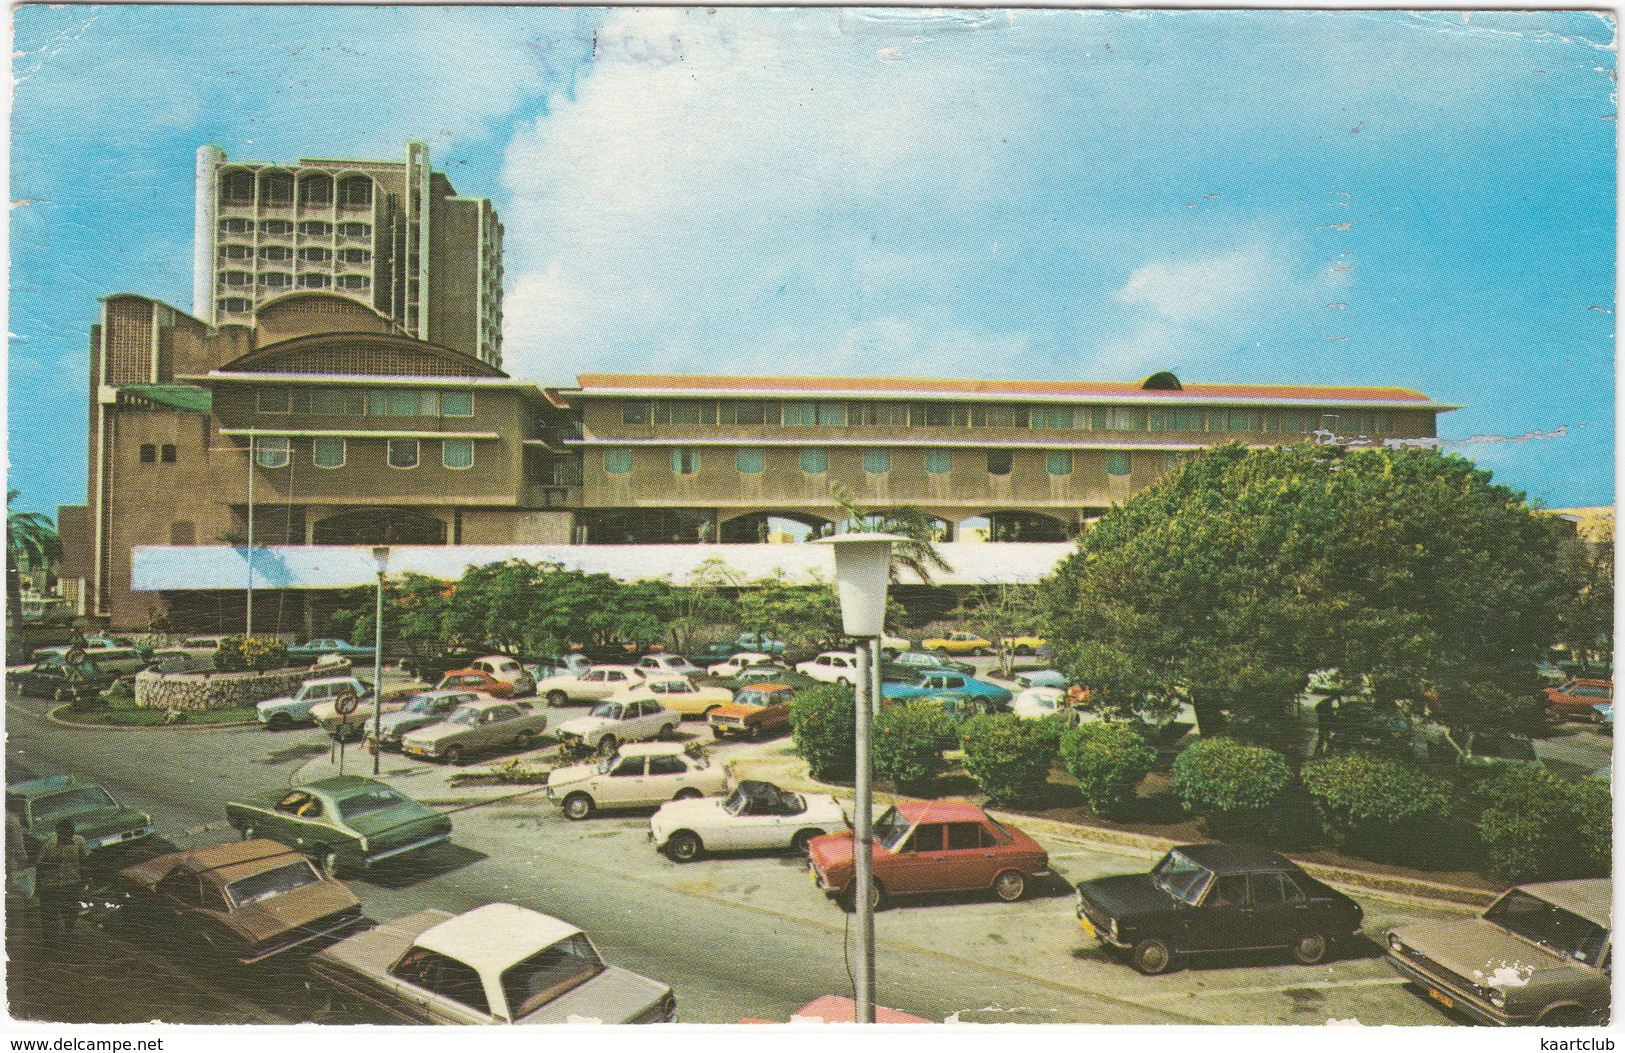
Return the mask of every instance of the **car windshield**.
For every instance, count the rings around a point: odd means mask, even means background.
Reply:
[[[424,714],[431,712],[435,700],[435,696],[418,694],[412,697],[403,708],[404,712]]]
[[[510,967],[501,973],[501,984],[512,1018],[517,1020],[532,1013],[562,994],[602,973],[606,967],[586,937],[580,933],[566,938]]]
[[[620,755],[617,753],[606,757],[597,764],[597,771],[601,774],[608,774],[620,759]]]
[[[408,803],[409,799],[396,791],[387,787],[374,787],[338,801],[338,809],[342,818],[349,819],[386,809],[402,803]]]
[[[735,704],[750,707],[762,707],[771,703],[770,693],[753,690],[743,690],[736,695],[734,700]]]
[[[295,862],[227,884],[225,892],[232,907],[244,907],[307,886],[319,883],[321,879],[309,861],[301,859]]]
[[[1485,920],[1574,961],[1593,965],[1597,963],[1608,941],[1608,933],[1605,928],[1522,890],[1514,889],[1497,901],[1484,915]]]
[[[733,791],[724,803],[724,808],[728,814],[737,816],[745,812],[748,807],[750,796],[742,785]]]
[[[1169,853],[1153,871],[1151,875],[1155,883],[1172,897],[1182,902],[1193,905],[1198,902],[1203,892],[1213,877],[1213,872],[1191,860],[1177,850]]]
[[[107,792],[99,786],[78,787],[38,798],[31,802],[30,811],[33,821],[40,822],[53,815],[70,814],[103,807],[117,807],[116,803]]]
[[[909,823],[894,806],[886,811],[875,823],[873,833],[874,839],[889,850],[895,849],[907,833],[909,828]]]
[[[479,709],[469,706],[462,706],[452,712],[447,719],[448,723],[464,725],[471,725],[477,723],[480,713]]]
[[[609,719],[620,719],[622,712],[622,707],[617,703],[602,703],[591,709],[590,716]]]

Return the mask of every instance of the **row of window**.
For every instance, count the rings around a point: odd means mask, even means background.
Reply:
[[[291,247],[278,245],[262,246],[256,251],[251,245],[229,244],[221,247],[218,258],[228,261],[248,261],[256,258],[268,262],[288,262],[295,258],[295,252]],[[298,250],[297,257],[300,261],[326,263],[336,258],[342,262],[360,264],[367,264],[372,262],[372,253],[369,249],[350,248],[334,251],[324,247],[306,247]]]
[[[229,205],[248,205],[255,201],[257,187],[260,203],[270,205],[292,205],[295,195],[295,176],[289,172],[266,171],[258,174],[248,171],[233,171],[225,174],[221,181],[221,201]],[[331,176],[319,173],[306,175],[298,181],[299,204],[309,206],[326,206],[333,203],[335,183]],[[337,182],[338,203],[343,207],[369,207],[373,198],[373,182],[369,177],[357,175],[345,178]]]
[[[259,437],[254,440],[254,459],[261,468],[274,469],[288,466],[292,457],[292,441],[285,437]],[[340,438],[318,438],[311,441],[312,464],[319,468],[342,468],[347,462],[347,440]],[[389,467],[407,469],[419,466],[421,441],[414,439],[387,439],[385,461]],[[461,470],[471,468],[474,462],[474,445],[472,440],[440,439],[442,466],[448,469]]]
[[[755,448],[740,448],[734,452],[735,470],[742,475],[755,475],[765,472],[765,452]],[[700,451],[694,448],[678,447],[671,451],[672,471],[678,475],[696,475],[700,470]],[[924,453],[925,472],[935,475],[948,474],[954,470],[955,450],[931,449]],[[628,475],[634,467],[631,449],[609,449],[604,451],[604,471],[610,475]],[[804,448],[799,451],[800,470],[808,475],[828,472],[828,451],[821,448]],[[1070,476],[1075,468],[1072,451],[1049,451],[1044,455],[1047,475],[1058,477]],[[986,450],[985,455],[986,470],[992,476],[1009,476],[1013,469],[1013,452],[1008,450]],[[869,474],[883,474],[891,471],[891,451],[883,449],[863,450],[863,470]],[[1131,451],[1106,451],[1106,474],[1114,477],[1131,475],[1133,461]],[[1180,455],[1175,452],[1166,452],[1161,455],[1164,470],[1173,467]]]
[[[259,413],[367,416],[405,416],[472,417],[474,412],[472,391],[399,389],[294,388],[266,387],[256,391],[256,408]]]
[[[620,404],[623,425],[817,426],[968,427],[1096,430],[1101,431],[1259,432],[1308,434],[1324,427],[1342,434],[1392,433],[1394,414],[1317,411],[1090,406],[1076,407],[883,402],[797,401],[672,399],[668,400],[625,400]]]
[[[298,276],[297,285],[302,288],[324,288],[333,287],[349,290],[364,290],[371,286],[371,276],[363,274],[340,275],[336,279],[329,275],[317,273]],[[292,288],[296,283],[294,275],[279,271],[270,271],[258,274],[257,285],[267,288]],[[256,285],[255,275],[250,272],[226,271],[220,275],[220,285],[230,288],[247,288]]]
[[[296,224],[292,221],[279,219],[260,220],[257,227],[261,235],[280,236],[292,235],[296,229],[301,236],[330,237],[336,229],[340,237],[371,238],[372,224],[351,221],[335,224],[325,221],[311,220],[301,221]],[[246,218],[234,217],[220,220],[219,230],[222,235],[251,236],[256,228],[255,221]]]
[[[175,444],[141,444],[139,448],[139,459],[141,463],[175,463],[177,459],[177,452]]]

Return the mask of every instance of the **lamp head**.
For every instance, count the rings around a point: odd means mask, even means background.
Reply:
[[[386,544],[372,547],[372,556],[377,566],[378,572],[381,574],[386,572],[391,550]]]
[[[890,556],[893,542],[907,540],[896,535],[877,533],[850,533],[810,542],[834,547],[837,592],[841,609],[844,633],[858,637],[876,637],[882,635],[890,576]]]

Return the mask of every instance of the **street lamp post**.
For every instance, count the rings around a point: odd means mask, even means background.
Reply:
[[[851,533],[814,542],[833,545],[835,552],[835,576],[845,634],[859,639],[855,725],[855,805],[853,902],[861,948],[856,971],[856,1023],[873,1023],[875,1002],[875,951],[872,888],[872,806],[870,728],[876,702],[871,670],[878,668],[878,638],[882,635],[890,573],[891,543],[903,539],[891,534]]]
[[[375,617],[375,636],[373,693],[374,697],[373,714],[374,731],[373,744],[373,775],[379,775],[381,763],[381,729],[383,610],[384,586],[390,552],[390,547],[381,545],[373,547],[372,554],[376,564],[378,578]]]

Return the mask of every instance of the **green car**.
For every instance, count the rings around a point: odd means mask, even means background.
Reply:
[[[92,851],[145,838],[154,833],[151,817],[145,813],[121,805],[101,786],[63,775],[46,777],[6,786],[6,805],[8,810],[18,815],[27,838],[27,853],[32,859],[43,844],[54,836],[56,824],[63,819],[74,821],[76,836],[83,838],[88,849]]]
[[[448,817],[411,799],[379,781],[355,776],[336,776],[225,806],[228,822],[246,838],[265,837],[287,844],[317,861],[330,874],[344,868],[363,869],[392,858],[448,841],[452,825]]]

